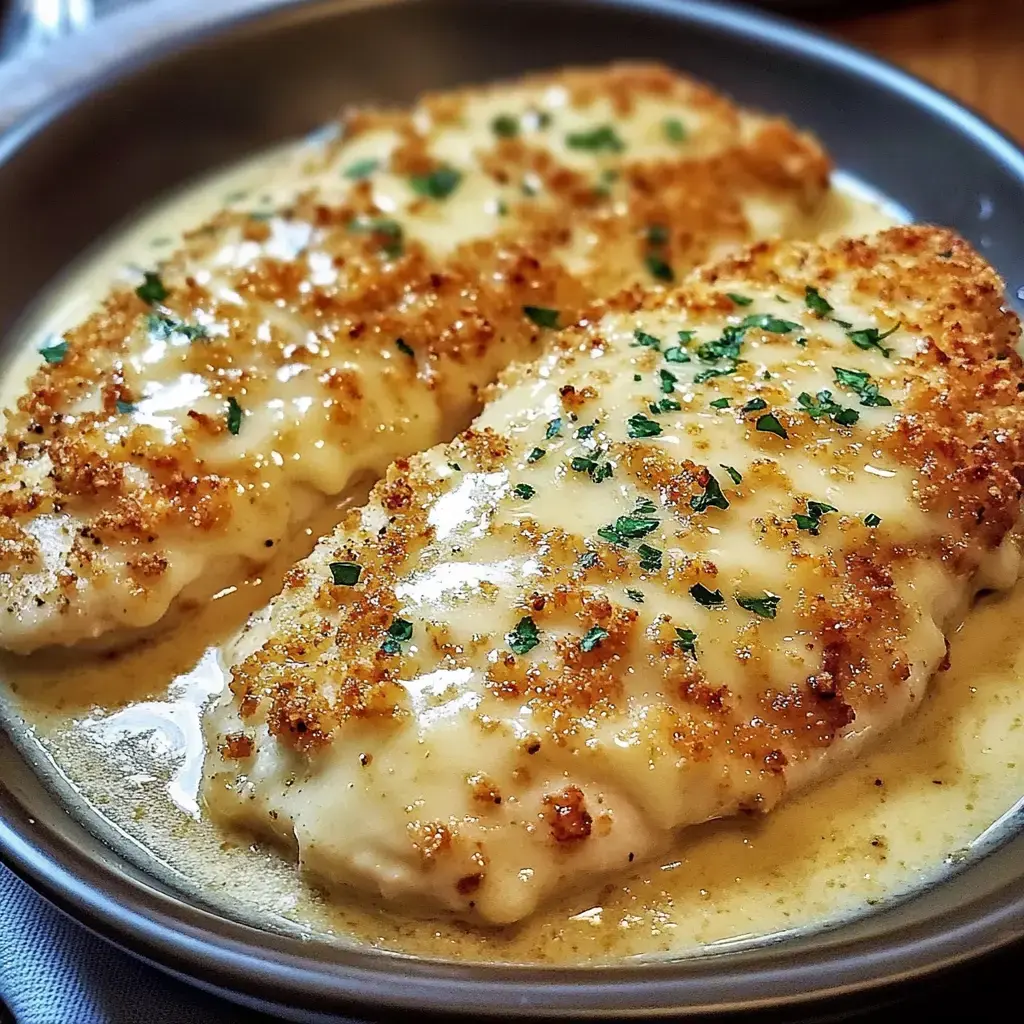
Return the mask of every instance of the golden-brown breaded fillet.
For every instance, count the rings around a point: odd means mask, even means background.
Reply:
[[[497,922],[516,921],[568,886],[629,870],[634,861],[663,852],[683,826],[742,811],[766,811],[899,722],[922,698],[946,656],[945,636],[978,588],[1015,580],[1024,452],[1024,368],[1014,348],[1020,330],[995,273],[958,237],[937,228],[909,227],[825,247],[770,242],[697,273],[677,291],[626,292],[562,335],[546,356],[506,371],[476,423],[451,444],[395,464],[370,498],[290,574],[284,591],[240,639],[229,692],[208,718],[206,805],[219,820],[284,840],[316,879]]]
[[[115,291],[95,315],[45,348],[45,361],[8,417],[0,455],[0,646],[20,651],[104,636],[113,643],[159,620],[180,598],[202,599],[265,561],[283,538],[361,475],[379,475],[390,461],[453,436],[479,407],[478,391],[509,361],[539,353],[554,321],[569,323],[594,296],[637,280],[664,286],[700,260],[751,239],[792,230],[827,192],[828,163],[818,146],[786,124],[739,110],[702,86],[659,67],[626,66],[541,76],[508,85],[429,97],[408,113],[352,112],[341,120],[337,138],[299,152],[291,176],[267,186],[297,196],[270,215],[227,211],[193,233],[181,251],[131,289]]]

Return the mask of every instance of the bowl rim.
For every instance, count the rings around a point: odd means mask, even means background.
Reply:
[[[255,1005],[259,997],[305,1014],[302,1019],[337,1020],[330,1011],[358,1013],[368,1007],[481,1015],[606,1016],[690,1015],[777,1007],[855,993],[924,976],[998,949],[1024,936],[1024,894],[1007,885],[966,905],[956,924],[941,926],[932,918],[904,928],[897,943],[867,938],[843,940],[838,930],[823,931],[813,949],[789,951],[780,943],[767,964],[748,950],[656,963],[585,967],[459,964],[408,957],[397,953],[330,948],[329,958],[296,952],[297,942],[177,901],[159,889],[111,868],[32,816],[32,809],[0,781],[0,860],[55,905],[100,936],[161,969],[230,998]],[[564,5],[635,10],[757,41],[767,49],[834,69],[909,101],[967,137],[1024,186],[1024,154],[1006,135],[954,99],[876,56],[775,15],[707,0],[560,0]],[[206,0],[176,4],[172,29],[128,37],[113,60],[87,37],[59,43],[59,59],[72,65],[80,55],[87,70],[41,104],[24,111],[0,137],[0,168],[25,145],[90,96],[171,53],[241,27],[316,16],[316,10],[418,5],[431,0],[226,0],[213,14]],[[159,23],[152,9],[171,5],[151,0],[147,17]]]

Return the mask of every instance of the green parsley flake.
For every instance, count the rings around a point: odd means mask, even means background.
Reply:
[[[663,368],[659,370],[660,389],[663,393],[668,394],[672,393],[676,384],[678,383],[678,378],[669,370]]]
[[[50,343],[40,348],[39,352],[47,364],[58,364],[63,361],[67,353],[69,347],[66,340],[57,336],[51,336]],[[59,338],[55,341],[52,341],[53,338]]]
[[[646,231],[646,241],[653,246],[659,246],[667,244],[670,238],[670,233],[666,226],[659,224],[651,224]]]
[[[755,314],[745,318],[738,326],[743,329],[754,328],[759,328],[769,333],[786,334],[800,329],[800,325],[794,322],[777,318],[767,314]]]
[[[677,638],[672,644],[681,648],[685,654],[686,653],[696,658],[696,650],[695,646],[697,639],[697,635],[694,631],[687,628],[683,628],[675,627]]]
[[[794,515],[798,529],[807,531],[814,536],[818,536],[822,517],[826,514],[839,511],[836,507],[820,502],[809,500],[807,504],[807,515],[798,513]]]
[[[534,447],[528,455],[526,461],[529,463],[534,463],[543,458],[546,454],[546,450],[539,447]]]
[[[720,338],[700,345],[697,350],[698,357],[704,362],[715,362],[721,359],[737,359],[741,350],[744,328],[730,325],[725,327]]]
[[[149,305],[153,305],[164,301],[169,293],[165,287],[158,273],[147,271],[143,275],[144,280],[135,290],[136,295],[143,301]]]
[[[592,437],[596,424],[596,420],[595,423],[584,425],[578,428],[574,435],[579,439],[588,440]]]
[[[710,406],[717,409],[721,409],[729,407],[730,403],[730,399],[726,397],[722,397],[709,402]]]
[[[661,414],[671,411],[680,411],[681,405],[677,400],[666,397],[660,399],[656,402],[649,403],[649,411],[653,414]]]
[[[727,297],[734,303],[739,306],[743,307],[751,305],[753,303],[753,299],[749,297],[736,293],[730,293],[726,293]]]
[[[328,567],[332,575],[334,586],[354,586],[359,580],[362,568],[358,563],[347,561],[331,562]]]
[[[832,418],[835,423],[846,426],[851,426],[859,420],[860,415],[857,410],[850,408],[844,408],[834,401],[831,392],[826,389],[817,393],[814,398],[806,392],[801,393],[797,399],[799,405],[815,420],[828,416]]]
[[[559,417],[548,422],[545,434],[546,439],[551,439],[560,435],[562,427],[562,419]]]
[[[580,647],[583,652],[589,652],[600,645],[602,640],[609,636],[608,630],[596,625],[589,629],[581,640]]]
[[[675,273],[672,267],[666,260],[656,253],[649,253],[645,255],[644,262],[647,270],[656,280],[671,283],[675,281]]]
[[[763,410],[763,409],[767,408],[767,402],[761,398],[757,397],[749,400],[741,407],[741,413],[746,413]]]
[[[700,384],[714,378],[729,376],[733,374],[741,361],[737,359],[732,359],[728,361],[726,366],[717,368],[710,368],[702,371],[695,375],[694,380],[694,384]]]
[[[836,383],[853,391],[860,397],[860,405],[870,407],[887,407],[892,405],[891,401],[880,394],[878,384],[872,381],[870,375],[866,372],[846,369],[839,367],[833,366]]]
[[[620,153],[625,150],[625,145],[612,125],[602,125],[588,131],[571,133],[566,136],[566,144],[569,148],[594,152],[605,151],[615,153]]]
[[[536,493],[535,488],[528,484],[524,483],[519,483],[513,488],[513,492],[520,498],[524,500],[530,500]]]
[[[513,653],[521,655],[527,653],[539,644],[539,631],[532,617],[526,616],[519,620],[514,630],[506,634],[506,640]]]
[[[633,334],[634,340],[629,347],[647,347],[660,350],[661,343],[661,339],[655,336],[636,328]]]
[[[771,414],[765,414],[758,418],[755,424],[755,429],[758,431],[772,433],[784,438],[788,438],[788,433],[775,415]]]
[[[596,566],[599,561],[599,556],[597,552],[593,551],[587,551],[578,560],[581,567],[586,568],[590,568]]]
[[[461,472],[461,467],[459,463],[453,462],[448,462],[447,464],[450,469],[457,472]]]
[[[450,196],[460,184],[462,179],[462,172],[449,166],[443,165],[424,175],[415,175],[410,178],[410,184],[414,192],[419,195],[438,200],[444,199]]]
[[[413,634],[413,624],[409,621],[396,616],[388,628],[388,635],[396,641],[403,642],[410,640]]]
[[[241,426],[243,415],[243,409],[233,396],[228,398],[227,428],[232,435],[238,435]]]
[[[812,312],[821,317],[827,317],[834,311],[834,307],[826,300],[824,299],[816,288],[809,286],[805,287],[805,305]]]
[[[630,417],[627,422],[628,428],[628,436],[631,438],[644,438],[657,436],[662,433],[662,426],[641,413],[637,413]]]
[[[132,402],[124,401],[119,399],[115,401],[115,406],[118,413],[124,415],[131,414],[137,410],[137,405]]]
[[[625,592],[628,598],[634,602],[640,604],[644,603],[644,596],[642,592],[634,589],[627,588]]]
[[[494,134],[502,138],[512,138],[517,136],[520,131],[520,123],[518,118],[508,114],[499,114],[491,121],[491,127]]]
[[[396,346],[399,350],[401,352],[407,356],[415,358],[414,350],[407,344],[403,338],[399,337],[395,342]]]
[[[716,478],[705,468],[700,474],[697,481],[704,489],[702,494],[690,496],[690,508],[699,513],[704,512],[710,507],[716,507],[724,510],[729,508],[729,503],[724,495]]]
[[[682,121],[677,118],[669,118],[663,119],[662,124],[663,132],[667,140],[674,143],[681,143],[686,141],[688,133]]]
[[[347,167],[343,172],[343,176],[350,180],[359,180],[367,178],[377,170],[380,166],[380,161],[376,158],[367,158],[355,162]]]
[[[381,251],[389,258],[394,259],[402,255],[404,231],[400,223],[390,218],[356,218],[349,222],[347,230],[358,233],[365,233],[373,235],[380,245]]]
[[[871,513],[864,518],[864,524],[871,528],[878,526],[882,520],[878,515]]]
[[[190,324],[175,317],[168,315],[156,313],[149,313],[146,317],[146,324],[147,332],[153,340],[166,340],[175,335],[179,335],[190,341],[202,340],[208,337],[208,330],[201,324]]]
[[[765,597],[737,596],[736,600],[740,607],[763,618],[772,619],[776,618],[778,605],[781,599],[777,596],[766,593]]]
[[[892,350],[882,346],[881,342],[898,330],[901,324],[897,324],[885,333],[880,333],[877,328],[869,328],[858,330],[847,331],[847,338],[862,350],[878,349],[885,357],[891,356]]]
[[[728,474],[734,484],[739,485],[742,481],[742,475],[733,467],[723,464],[719,464]]]
[[[685,345],[692,341],[696,332],[692,330],[679,330],[677,333],[677,337],[681,344]]]
[[[657,572],[662,568],[662,562],[663,554],[660,550],[642,542],[638,547],[637,551],[640,558],[640,568],[646,571]]]
[[[663,355],[666,361],[677,363],[687,363],[691,362],[691,356],[680,347],[672,347],[664,351]]]
[[[698,583],[689,588],[689,592],[696,602],[704,607],[716,609],[724,608],[726,603],[724,598],[720,590],[710,590],[700,583]]]
[[[522,307],[524,314],[535,324],[540,327],[545,328],[557,329],[559,326],[559,312],[557,309],[527,305]]]

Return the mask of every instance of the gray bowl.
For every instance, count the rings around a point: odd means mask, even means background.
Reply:
[[[787,114],[822,137],[840,166],[876,186],[920,219],[952,225],[983,251],[1017,292],[1024,284],[1024,156],[991,127],[938,93],[882,62],[764,14],[692,0],[366,0],[344,3],[223,0],[220,6],[191,1],[127,15],[117,34],[69,43],[47,60],[59,94],[0,137],[0,337],[6,337],[35,294],[93,240],[162,192],[203,171],[312,128],[350,100],[405,101],[422,91],[565,64],[627,57],[660,59],[707,79],[742,102]],[[1024,934],[1024,839],[1009,821],[1005,839],[941,885],[842,927],[751,948],[681,961],[591,969],[493,967],[415,960],[379,952],[353,952],[257,930],[176,891],[138,849],[127,847],[58,785],[44,784],[29,745],[0,733],[0,858],[87,927],[159,966],[237,1000],[308,1021],[409,1010],[486,1015],[609,1016],[685,1015],[815,1004],[929,974],[1011,942]],[[0,71],[0,111],[35,99],[39,72]]]

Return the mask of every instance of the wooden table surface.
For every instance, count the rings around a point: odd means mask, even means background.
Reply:
[[[940,0],[901,6],[895,9],[818,22],[828,31],[899,64],[971,106],[1019,142],[1024,142],[1024,0]]]

